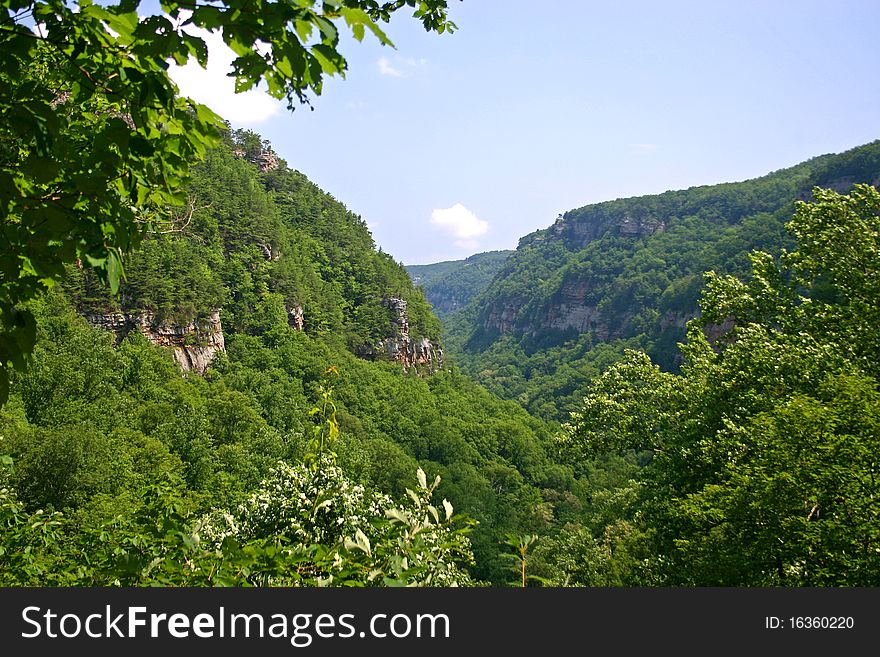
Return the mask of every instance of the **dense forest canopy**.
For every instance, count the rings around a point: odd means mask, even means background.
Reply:
[[[381,302],[389,297],[406,300],[412,335],[439,339],[440,326],[420,292],[413,288],[402,266],[377,248],[363,220],[281,160],[259,136],[249,131],[226,131],[222,147],[209,151],[203,162],[193,169],[188,215],[171,229],[152,236],[126,261],[126,276],[119,295],[114,295],[86,268],[72,267],[63,286],[84,312],[149,311],[161,319],[185,323],[222,308],[223,327],[230,330],[260,333],[293,310],[302,311],[303,328],[310,334],[333,334],[352,349],[373,343],[391,333],[391,315]]]
[[[630,543],[646,553],[652,575],[664,583],[683,585],[809,586],[876,585],[880,582],[877,457],[880,446],[880,401],[878,347],[880,276],[880,193],[869,185],[858,185],[848,197],[816,188],[814,204],[800,203],[788,227],[797,247],[777,258],[761,251],[752,254],[749,280],[713,273],[701,298],[703,318],[690,322],[681,375],[665,374],[643,354],[632,352],[597,379],[562,439],[580,455],[648,449],[654,456],[638,477],[628,518],[642,543]],[[711,343],[701,329],[705,323],[726,321],[727,330]]]
[[[743,182],[699,187],[596,204],[565,212],[550,228],[526,235],[489,286],[464,309],[444,319],[448,332],[447,345],[455,360],[468,374],[503,397],[517,400],[533,414],[563,422],[577,409],[590,381],[629,349],[646,350],[663,369],[676,372],[682,361],[677,344],[684,340],[686,321],[698,314],[704,271],[717,271],[745,277],[750,269],[748,254],[755,248],[773,253],[793,245],[793,237],[783,228],[793,213],[795,201],[809,199],[815,186],[846,192],[857,182],[880,185],[880,142],[874,142],[840,154],[819,156],[796,166]]]
[[[233,129],[207,108],[180,97],[167,75],[168,61],[207,63],[206,43],[183,28],[219,30],[236,55],[233,73],[240,91],[262,83],[292,106],[321,91],[324,76],[345,73],[338,26],[391,43],[379,26],[405,7],[428,31],[451,31],[446,0],[258,2],[162,3],[162,14],[140,16],[138,0],[106,6],[65,0],[4,1],[0,24],[0,213],[6,247],[0,261],[0,586],[733,586],[875,586],[880,584],[878,458],[880,451],[880,141],[748,181],[601,203],[570,211],[549,228],[524,237],[515,253],[496,252],[410,271],[376,246],[364,220],[284,161],[256,132]],[[446,354],[443,332],[426,292],[447,321]]]
[[[402,339],[387,298],[406,300],[410,338],[439,339],[439,325],[420,290],[413,286],[402,266],[376,247],[363,221],[276,156],[269,144],[250,131],[230,131],[192,172],[192,214],[174,230],[149,236],[125,262],[127,277],[116,296],[89,269],[71,265],[62,284],[50,295],[28,305],[37,319],[38,339],[31,368],[15,377],[9,402],[0,413],[3,452],[14,459],[5,483],[12,516],[25,523],[42,511],[62,513],[52,548],[32,568],[7,572],[7,583],[34,583],[56,569],[60,583],[106,583],[121,575],[109,561],[79,578],[68,571],[86,551],[111,548],[90,543],[127,518],[122,534],[138,536],[167,503],[181,509],[176,527],[195,533],[204,516],[226,509],[231,515],[276,480],[278,468],[299,467],[310,450],[325,393],[332,388],[334,431],[338,432],[332,465],[335,479],[321,484],[328,496],[337,484],[401,501],[416,485],[420,466],[430,482],[440,474],[435,503],[442,513],[442,499],[478,522],[467,537],[477,561],[471,565],[463,547],[463,567],[477,580],[501,583],[508,577],[499,535],[542,531],[580,512],[587,503],[586,483],[551,456],[552,428],[438,363],[406,367],[363,346]],[[137,330],[117,334],[91,326],[82,318],[148,317],[148,328],[197,324],[218,309],[226,344],[204,376],[182,376],[168,354]],[[236,536],[237,550],[256,541],[294,540],[294,535]],[[134,569],[119,582],[148,583],[160,575]],[[307,487],[316,473],[286,474],[284,481]],[[171,583],[199,582],[197,575],[164,573]],[[200,333],[192,332],[182,348],[199,349]],[[340,534],[323,538],[326,551],[344,540]],[[8,540],[43,540],[12,533]],[[150,560],[141,551],[124,558]]]
[[[15,376],[9,401],[0,412],[2,447],[3,584],[79,585],[469,585],[477,583],[531,585],[802,585],[875,584],[877,420],[876,314],[880,196],[871,186],[858,186],[849,197],[816,188],[814,203],[801,203],[788,227],[795,249],[780,256],[754,253],[747,277],[713,274],[701,299],[702,317],[690,323],[680,373],[666,373],[641,352],[628,351],[597,376],[572,421],[563,428],[532,417],[513,401],[502,401],[451,366],[407,368],[390,358],[358,357],[359,345],[400,330],[382,299],[391,294],[409,301],[412,331],[436,337],[436,319],[400,264],[376,248],[363,222],[275,155],[270,145],[249,131],[231,131],[194,171],[192,215],[172,233],[151,235],[125,263],[128,277],[117,297],[87,269],[70,265],[63,286],[29,305],[39,328],[32,368]],[[122,336],[89,324],[83,316],[139,315],[180,327],[220,308],[226,344],[203,374],[182,374],[167,350],[136,329]],[[290,305],[301,307],[303,323],[291,322]],[[724,327],[709,342],[704,325]]]
[[[211,109],[180,95],[169,75],[169,62],[183,65],[192,60],[205,68],[211,55],[200,33],[217,33],[234,54],[231,65],[237,93],[265,84],[270,96],[287,99],[290,110],[322,91],[324,76],[344,75],[348,64],[340,49],[340,31],[348,30],[357,42],[368,32],[385,46],[392,43],[379,26],[407,8],[426,30],[441,33],[456,29],[447,16],[447,0],[354,0],[251,3],[240,0],[206,3],[171,0],[147,7],[138,0],[123,0],[115,4],[98,4],[88,0],[3,0],[0,4],[0,210],[5,246],[0,283],[0,404],[7,398],[10,368],[23,369],[36,336],[33,316],[21,304],[49,290],[64,276],[64,266],[76,260],[91,268],[115,291],[123,274],[122,259],[152,229],[172,221],[187,200],[185,184],[191,167],[216,143],[224,122]]]
[[[473,297],[484,292],[513,251],[493,251],[474,255],[460,261],[449,261],[427,265],[407,265],[406,269],[416,285],[422,288],[436,315],[441,318],[467,305]]]

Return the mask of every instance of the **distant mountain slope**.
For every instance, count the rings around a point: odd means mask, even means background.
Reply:
[[[825,155],[756,179],[605,202],[565,212],[552,226],[523,237],[490,286],[463,311],[448,320],[451,346],[459,363],[471,374],[503,396],[517,399],[533,412],[563,419],[577,404],[588,380],[627,345],[647,349],[656,360],[671,370],[678,365],[676,344],[684,338],[684,323],[698,313],[697,302],[705,270],[746,274],[748,253],[756,248],[775,252],[790,243],[783,226],[792,215],[795,201],[809,199],[814,185],[846,192],[856,181],[880,186],[880,140],[838,155]]]
[[[506,261],[514,251],[504,250],[480,253],[473,255],[464,260],[448,261],[425,265],[409,265],[405,267],[415,285],[421,287],[437,315],[441,317],[464,307],[471,299],[485,290]]]

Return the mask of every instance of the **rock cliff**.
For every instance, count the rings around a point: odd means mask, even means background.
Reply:
[[[288,324],[295,330],[300,331],[304,331],[304,311],[302,306],[298,304],[295,304],[286,308],[288,316]]]
[[[630,237],[646,237],[666,230],[666,224],[664,220],[647,214],[642,214],[635,212],[624,212],[620,214],[611,213],[607,214],[598,211],[594,213],[588,212],[576,215],[567,213],[559,216],[550,230],[550,235],[560,238],[567,243],[569,247],[582,248],[601,237],[607,233]]]
[[[236,149],[232,151],[235,156],[245,159],[258,167],[261,172],[266,172],[280,167],[281,161],[277,154],[270,149],[263,149],[258,152],[250,152],[244,149]]]
[[[115,333],[118,342],[132,331],[138,331],[149,341],[158,346],[172,348],[175,360],[183,371],[203,374],[218,353],[225,352],[225,343],[219,311],[214,311],[206,320],[198,322],[194,321],[187,324],[177,324],[158,321],[152,313],[144,312],[86,313],[85,318],[93,325]]]
[[[370,360],[388,360],[400,363],[406,369],[435,371],[443,367],[443,353],[439,344],[427,338],[413,338],[410,333],[407,303],[404,299],[391,297],[383,300],[383,305],[389,310],[391,326],[391,335],[380,340],[374,345],[366,345],[357,352],[360,357]]]

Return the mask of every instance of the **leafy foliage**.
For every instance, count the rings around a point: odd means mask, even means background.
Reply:
[[[571,469],[555,464],[549,446],[549,429],[510,402],[502,402],[455,372],[438,372],[430,376],[404,375],[398,364],[359,360],[331,335],[309,335],[282,324],[258,335],[229,332],[226,353],[203,377],[181,377],[169,355],[134,332],[114,348],[110,335],[86,324],[57,290],[30,307],[38,319],[39,337],[30,371],[16,376],[10,401],[0,414],[1,449],[15,458],[16,469],[7,486],[26,514],[64,512],[63,540],[102,555],[99,540],[115,541],[133,555],[125,578],[118,574],[120,552],[98,557],[102,579],[89,580],[72,566],[84,559],[61,555],[54,568],[73,582],[148,584],[161,574],[143,570],[165,550],[190,550],[179,542],[179,532],[195,534],[198,520],[217,508],[233,514],[279,472],[294,472],[298,483],[331,475],[320,461],[334,451],[338,460],[331,482],[404,499],[381,507],[382,511],[398,509],[409,519],[375,534],[371,524],[360,528],[370,539],[374,556],[384,540],[417,545],[424,531],[416,531],[432,503],[421,500],[418,514],[406,488],[423,493],[409,482],[420,466],[430,482],[441,475],[434,496],[480,522],[469,534],[476,561],[468,569],[473,579],[501,583],[507,579],[497,537],[506,532],[537,533],[579,513],[581,490]],[[272,536],[247,537],[223,556],[254,570],[264,548],[281,549]],[[306,468],[307,454],[320,451],[314,431],[332,432],[333,411],[323,398],[334,403],[338,438]],[[243,582],[244,575],[224,571],[212,557],[223,578],[204,582]],[[170,514],[170,529],[152,530],[158,518]],[[328,387],[328,362],[336,365],[332,394]],[[302,545],[292,529],[282,545]],[[182,564],[195,557],[187,552],[173,563]],[[301,558],[312,563],[319,557],[309,552]],[[169,583],[180,582],[177,575],[165,573]],[[442,523],[446,510],[435,504]],[[426,556],[436,549],[425,542]]]
[[[710,273],[702,302],[705,323],[730,317],[730,330],[711,344],[696,319],[690,324],[681,377],[663,373],[642,354],[633,354],[599,378],[566,432],[566,441],[590,453],[636,448],[653,450],[653,460],[642,472],[638,518],[650,544],[650,569],[666,583],[684,585],[876,585],[879,528],[877,500],[878,405],[875,280],[880,267],[880,193],[868,185],[857,185],[848,197],[816,188],[813,203],[799,203],[789,228],[798,239],[798,248],[776,260],[766,253],[755,253],[750,281]]]
[[[117,298],[87,270],[69,266],[63,287],[83,312],[104,314],[118,311],[151,313],[153,320],[184,324],[207,317],[221,307],[224,329],[261,335],[275,326],[288,325],[292,313],[301,312],[303,328],[311,335],[334,333],[351,350],[358,350],[392,336],[391,314],[384,302],[390,297],[406,300],[411,336],[439,339],[440,327],[421,291],[414,288],[401,265],[377,248],[363,220],[279,159],[273,167],[261,172],[258,156],[271,152],[271,145],[249,130],[223,131],[223,144],[208,151],[203,161],[191,169],[192,182],[188,189],[190,219],[167,233],[146,237],[140,248],[124,259],[127,277]]]
[[[465,306],[473,298],[487,288],[506,260],[514,252],[510,251],[494,251],[473,255],[464,260],[443,262],[426,265],[409,265],[405,268],[416,285],[422,288],[435,313],[441,318]]]
[[[4,472],[0,492],[0,553],[18,555],[4,560],[1,576],[5,585],[37,584],[80,585],[435,585],[467,585],[471,580],[461,567],[474,563],[466,535],[471,523],[466,517],[454,515],[448,500],[439,509],[430,501],[441,480],[428,485],[424,471],[417,467],[417,484],[401,503],[354,480],[337,465],[329,435],[340,435],[329,388],[317,387],[322,401],[316,435],[329,431],[321,440],[301,441],[307,460],[295,466],[277,459],[286,455],[295,462],[297,451],[283,448],[284,439],[256,413],[250,414],[250,432],[241,424],[228,436],[224,420],[248,412],[254,402],[242,393],[231,394],[220,381],[209,401],[200,398],[205,392],[202,380],[181,380],[174,367],[163,368],[165,356],[156,348],[138,341],[121,345],[116,362],[97,361],[108,370],[120,364],[129,375],[135,367],[142,375],[117,378],[100,399],[115,410],[108,417],[95,416],[96,424],[64,425],[64,415],[40,415],[32,425],[17,394],[2,415],[2,448],[16,454],[17,469]],[[66,340],[73,334],[100,336],[61,308],[61,317],[54,315],[57,333]],[[254,472],[268,472],[249,495],[245,493]],[[96,411],[95,401],[77,400],[77,392],[69,391],[69,398]],[[234,400],[234,406],[217,414],[225,399]],[[242,500],[230,509],[223,509],[223,500]],[[180,409],[162,420],[163,408]],[[39,361],[45,340],[40,340],[35,358]],[[7,455],[2,463],[8,468],[13,461]]]
[[[123,275],[122,259],[153,227],[173,222],[175,214],[167,208],[183,205],[190,166],[217,142],[221,119],[206,107],[180,96],[167,71],[169,60],[181,65],[192,59],[206,67],[209,55],[205,42],[193,29],[219,33],[236,56],[232,64],[237,91],[246,91],[264,80],[272,96],[306,102],[310,93],[321,94],[324,75],[343,75],[348,63],[339,51],[341,23],[360,41],[369,30],[382,44],[392,44],[378,25],[406,6],[428,31],[445,32],[456,28],[447,18],[445,0],[394,0],[380,4],[372,0],[344,0],[337,2],[243,2],[239,0],[205,4],[164,0],[159,14],[142,11],[140,0],[124,0],[110,5],[62,0],[4,0],[0,6],[0,209],[5,245],[0,263],[0,404],[8,395],[9,367],[22,368],[35,340],[34,320],[20,304],[41,294],[63,278],[64,265],[76,261],[94,270],[115,292]],[[267,52],[258,51],[258,43],[266,44]]]
[[[516,252],[508,259],[490,286],[465,309],[445,318],[448,350],[466,372],[504,398],[519,400],[534,415],[563,421],[577,408],[591,380],[628,349],[645,350],[666,371],[677,371],[683,360],[677,345],[685,336],[685,323],[698,314],[703,272],[710,270],[742,277],[750,271],[749,253],[756,249],[772,252],[791,247],[794,236],[783,230],[798,199],[810,199],[812,187],[829,187],[846,192],[856,182],[875,183],[880,179],[880,143],[876,142],[836,155],[825,155],[754,180],[693,188],[590,205],[564,213],[553,226],[522,238]]]

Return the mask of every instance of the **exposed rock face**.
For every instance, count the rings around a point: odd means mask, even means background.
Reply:
[[[174,358],[183,371],[193,371],[202,375],[218,353],[225,352],[225,343],[220,320],[220,314],[217,309],[203,322],[191,322],[185,325],[157,322],[153,314],[148,312],[114,313],[105,314],[89,313],[84,316],[93,325],[115,333],[117,341],[121,340],[133,330],[137,330],[153,344],[173,349]]]
[[[729,317],[720,323],[708,323],[703,327],[703,331],[712,347],[718,352],[721,346],[726,342],[731,340],[730,332],[736,325],[736,321],[734,317]]]
[[[546,327],[563,330],[573,328],[582,333],[591,331],[596,333],[598,338],[602,340],[609,340],[609,330],[600,311],[593,305],[564,304],[551,306],[546,319]]]
[[[393,360],[405,362],[405,354],[406,348],[411,341],[410,337],[407,306],[407,302],[404,299],[392,298],[383,299],[383,305],[387,307],[391,315],[392,335],[384,340],[383,343],[389,356]]]
[[[288,322],[291,327],[298,331],[304,331],[304,314],[303,307],[297,303],[291,307],[287,308],[288,318]]]
[[[550,305],[540,327],[561,330],[575,329],[578,333],[592,332],[600,341],[606,341],[619,337],[609,323],[609,318],[593,303],[589,303],[585,300],[592,287],[588,281],[571,281],[564,284],[560,292],[558,301]],[[617,318],[618,325],[624,324],[631,318],[624,316]]]
[[[625,214],[616,224],[617,234],[629,236],[639,237],[652,235],[656,233],[665,231],[666,226],[664,221],[651,217],[639,218],[635,218]]]
[[[427,338],[421,338],[420,340],[411,342],[411,348],[409,354],[410,364],[428,365],[435,369],[441,368],[443,363],[443,354],[439,344],[433,342]]]
[[[492,330],[504,333],[514,330],[519,312],[525,304],[509,302],[502,305],[494,305],[490,307],[484,322],[484,327],[488,330]]]
[[[649,236],[666,230],[666,223],[662,219],[650,216],[639,216],[627,213],[620,216],[608,216],[600,214],[571,217],[560,215],[555,222],[551,229],[551,233],[580,248],[584,247],[608,233],[637,238]]]
[[[591,296],[595,286],[589,281],[581,279],[569,279],[564,282],[549,303],[541,310],[535,309],[521,315],[525,302],[497,304],[489,308],[483,325],[485,330],[503,333],[534,333],[550,329],[561,331],[575,330],[579,333],[592,333],[599,341],[608,341],[626,337],[633,317],[628,313],[611,314],[602,310]],[[696,309],[677,309],[667,311],[659,317],[659,327],[662,332],[672,329],[682,330],[688,321],[697,315]]]
[[[421,370],[427,368],[430,372],[442,368],[443,360],[443,352],[439,345],[428,338],[413,339],[410,334],[407,306],[407,302],[401,298],[385,298],[382,303],[389,310],[392,330],[390,336],[381,340],[375,345],[368,345],[359,350],[358,355],[363,358],[374,360],[381,358],[401,363],[405,369],[414,368]]]
[[[489,332],[507,333],[519,330],[561,329],[574,329],[580,332],[592,331],[602,341],[615,338],[615,329],[610,327],[610,320],[604,317],[596,306],[584,301],[594,287],[589,280],[566,280],[557,292],[543,315],[539,317],[523,318],[518,315],[529,301],[525,299],[506,299],[489,307],[483,319],[483,328]],[[560,239],[567,243],[568,248],[583,248],[607,234],[618,235],[636,239],[650,236],[667,230],[665,220],[653,216],[630,213],[608,214],[601,212],[572,216],[560,215],[547,233],[547,237],[531,236],[525,244],[521,240],[520,247],[551,239]],[[616,317],[615,324],[618,328],[626,323],[627,317]]]
[[[673,328],[680,329],[684,329],[688,321],[696,315],[696,312],[689,312],[681,310],[667,310],[662,316],[660,320],[660,330],[665,331]]]
[[[269,261],[276,262],[280,259],[280,254],[276,252],[273,252],[271,245],[261,242],[257,243],[261,250],[265,259]]]
[[[846,176],[823,182],[819,185],[820,187],[830,189],[840,194],[847,194],[851,192],[854,185],[859,182],[866,182],[860,180],[853,176]],[[812,189],[803,191],[799,194],[798,199],[804,201],[814,201]],[[870,184],[875,188],[880,189],[880,176],[877,176]]]
[[[484,322],[484,329],[503,333],[520,330],[551,329],[575,329],[579,332],[595,332],[601,340],[608,339],[609,331],[601,313],[596,306],[585,301],[594,286],[588,281],[578,279],[571,279],[564,282],[552,301],[540,315],[538,319],[520,317],[520,313],[527,303],[524,299],[490,307]]]
[[[265,172],[277,168],[279,165],[280,161],[277,155],[271,151],[262,151],[258,157],[256,162],[262,172]]]
[[[262,150],[259,154],[249,153],[242,149],[237,149],[232,152],[235,156],[243,158],[259,167],[260,171],[264,172],[278,168],[280,164],[280,159],[274,151],[270,150]]]

